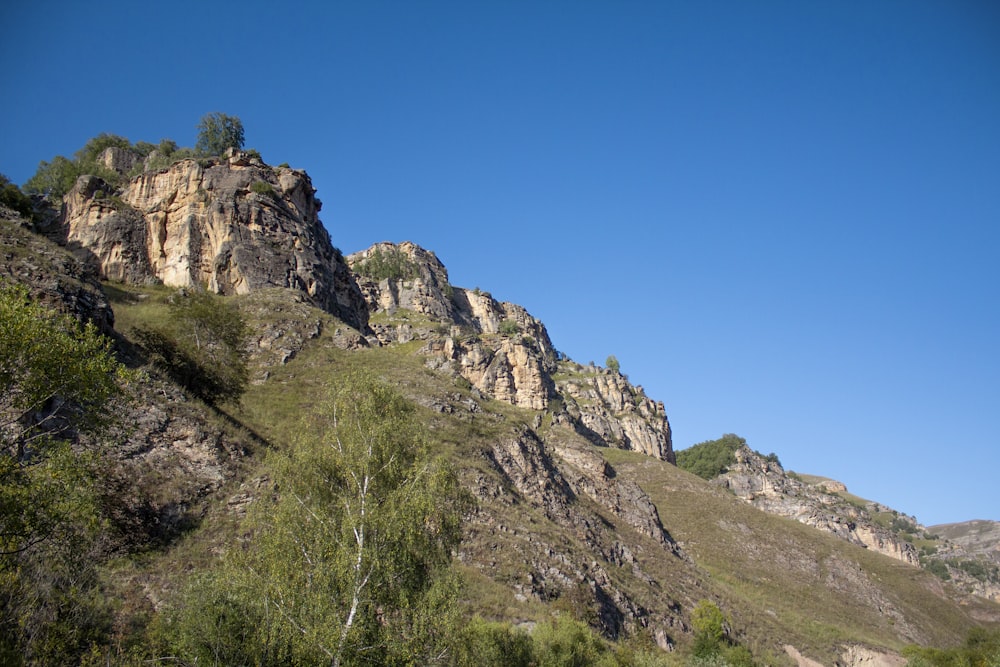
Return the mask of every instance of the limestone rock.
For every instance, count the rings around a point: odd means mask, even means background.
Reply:
[[[877,523],[865,509],[847,502],[834,492],[826,491],[830,486],[825,481],[822,486],[809,484],[786,474],[780,464],[761,456],[743,444],[735,452],[736,463],[713,481],[729,489],[740,498],[769,513],[793,518],[800,522],[828,532],[848,541],[912,565],[919,565],[919,557],[913,545]]]
[[[579,427],[591,440],[607,446],[636,451],[675,464],[670,425],[663,404],[646,397],[641,387],[634,387],[621,373],[592,366],[583,366],[564,359],[559,365],[556,387],[567,403],[570,416],[578,421]]]
[[[164,170],[147,172],[135,177],[117,192],[97,177],[84,175],[64,198],[62,217],[68,243],[88,252],[98,267],[102,278],[132,283],[155,281],[178,287],[199,285],[219,294],[245,294],[268,286],[295,289],[309,296],[311,302],[364,331],[368,314],[361,294],[349,270],[317,216],[321,205],[305,172],[283,168],[274,169],[239,152],[228,159],[204,161],[182,160]],[[117,158],[106,151],[107,158],[117,165]]]

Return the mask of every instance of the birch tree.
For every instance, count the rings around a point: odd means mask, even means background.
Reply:
[[[271,459],[276,481],[275,500],[258,502],[249,545],[231,558],[225,579],[243,592],[227,600],[238,600],[239,614],[255,627],[250,649],[240,649],[241,660],[263,664],[326,664],[334,667],[359,664],[429,664],[446,660],[447,627],[454,618],[456,590],[446,568],[459,538],[462,491],[452,470],[441,459],[430,456],[412,405],[384,383],[362,374],[344,379],[309,420],[309,431],[287,452]],[[210,633],[197,652],[210,661],[219,644],[246,633],[229,628],[224,635]],[[221,625],[205,617],[202,628]]]

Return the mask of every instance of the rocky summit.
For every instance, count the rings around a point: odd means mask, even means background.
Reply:
[[[971,590],[958,575],[972,572],[971,560],[944,559],[944,537],[933,539],[911,517],[852,497],[841,483],[785,472],[779,463],[741,446],[725,472],[709,482],[677,467],[666,407],[616,370],[577,363],[559,352],[541,321],[518,305],[496,300],[489,292],[451,285],[446,267],[433,252],[410,242],[382,242],[344,257],[319,220],[320,203],[305,171],[267,165],[255,155],[238,151],[160,166],[126,149],[108,148],[101,163],[122,177],[115,186],[97,175],[82,175],[65,195],[46,237],[8,210],[0,238],[5,278],[27,284],[34,298],[95,322],[116,338],[118,358],[141,370],[115,455],[117,522],[129,528],[105,545],[106,572],[120,601],[113,626],[121,632],[177,607],[186,574],[210,568],[228,553],[250,548],[254,532],[242,524],[253,505],[282,496],[265,452],[293,449],[331,381],[361,367],[375,373],[411,401],[437,452],[453,464],[469,500],[451,567],[461,581],[461,613],[528,629],[556,616],[578,619],[603,637],[661,652],[689,651],[703,622],[695,609],[718,607],[730,647],[746,647],[762,664],[899,665],[905,645],[956,645],[972,627],[1000,623],[1000,609],[983,587]],[[223,408],[200,401],[157,365],[148,334],[170,309],[176,288],[206,291],[238,311],[246,324],[247,386],[240,400]],[[945,577],[929,566],[940,561]]]

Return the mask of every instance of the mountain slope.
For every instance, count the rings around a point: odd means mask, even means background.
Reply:
[[[266,449],[292,447],[332,378],[363,368],[383,378],[416,404],[437,452],[451,459],[476,505],[467,513],[455,565],[464,582],[462,605],[465,612],[517,624],[539,622],[557,613],[581,618],[609,638],[641,637],[666,650],[690,645],[692,612],[699,600],[713,600],[730,618],[735,637],[767,660],[781,662],[785,645],[825,664],[850,664],[852,646],[897,652],[904,644],[955,645],[976,624],[1000,622],[1000,607],[983,600],[961,600],[956,590],[921,569],[752,507],[725,489],[677,469],[665,407],[614,370],[578,364],[558,353],[542,323],[518,305],[495,301],[487,292],[450,285],[445,267],[432,253],[413,244],[379,244],[343,259],[321,229],[305,176],[292,174],[299,186],[275,186],[285,173],[239,155],[203,165],[191,160],[134,178],[114,193],[84,176],[70,194],[62,222],[79,258],[115,283],[105,283],[123,356],[136,366],[147,364],[133,331],[168,315],[169,285],[206,287],[239,309],[252,334],[247,346],[251,383],[239,404],[215,411],[192,399],[153,368],[128,421],[136,425],[119,455],[142,492],[124,509],[149,531],[144,555],[107,564],[111,588],[121,599],[121,627],[155,616],[189,578],[246,538],[239,521],[256,499],[277,492],[267,474]],[[6,261],[37,255],[68,256],[65,251],[20,229],[4,237]],[[66,269],[59,262],[45,266],[46,282],[60,284]]]

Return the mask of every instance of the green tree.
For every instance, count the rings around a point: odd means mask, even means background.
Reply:
[[[36,172],[24,185],[24,192],[57,198],[61,198],[71,189],[82,172],[79,165],[65,157],[60,155],[53,158],[52,162],[41,161]]]
[[[31,219],[34,214],[32,202],[21,190],[4,175],[0,173],[0,204],[8,207],[20,214],[24,218]]]
[[[248,379],[245,357],[245,348],[248,332],[245,322],[237,309],[224,301],[224,297],[218,297],[201,290],[195,289],[178,292],[169,301],[170,320],[168,324],[158,327],[139,328],[134,332],[137,340],[154,362],[176,381],[209,404],[237,400],[245,391]]]
[[[608,369],[615,373],[620,373],[620,363],[614,355],[609,355],[606,360],[605,365]]]
[[[717,654],[723,649],[726,636],[725,628],[727,620],[722,611],[711,601],[703,599],[698,602],[692,612],[691,623],[694,634],[694,643],[693,652],[696,657],[706,657]]]
[[[197,126],[198,132],[196,150],[200,155],[213,156],[222,155],[228,148],[242,149],[244,144],[244,129],[241,121],[238,117],[216,112],[204,115]]]
[[[25,287],[0,284],[0,661],[4,664],[69,664],[106,630],[107,609],[103,602],[91,553],[100,519],[96,479],[100,472],[98,451],[71,447],[70,439],[85,434],[96,438],[113,420],[113,408],[131,376],[113,357],[109,341],[98,334],[94,325],[81,326],[73,317],[59,314],[31,300]]]
[[[676,452],[677,466],[705,479],[712,479],[725,472],[736,460],[735,453],[738,448],[747,444],[745,439],[734,434],[725,434],[719,439],[696,444],[687,449]]]
[[[230,656],[224,660],[265,664],[430,664],[444,659],[455,616],[457,591],[447,566],[460,537],[461,491],[455,474],[443,460],[430,456],[412,406],[384,383],[364,374],[343,378],[327,400],[313,412],[300,440],[287,452],[271,458],[278,496],[275,501],[261,500],[253,514],[253,540],[247,549],[232,553],[218,581],[226,593],[210,593],[221,602],[191,618],[189,605],[181,605],[179,627],[197,628],[197,632],[185,631],[173,642],[183,656],[212,662],[218,654]]]

